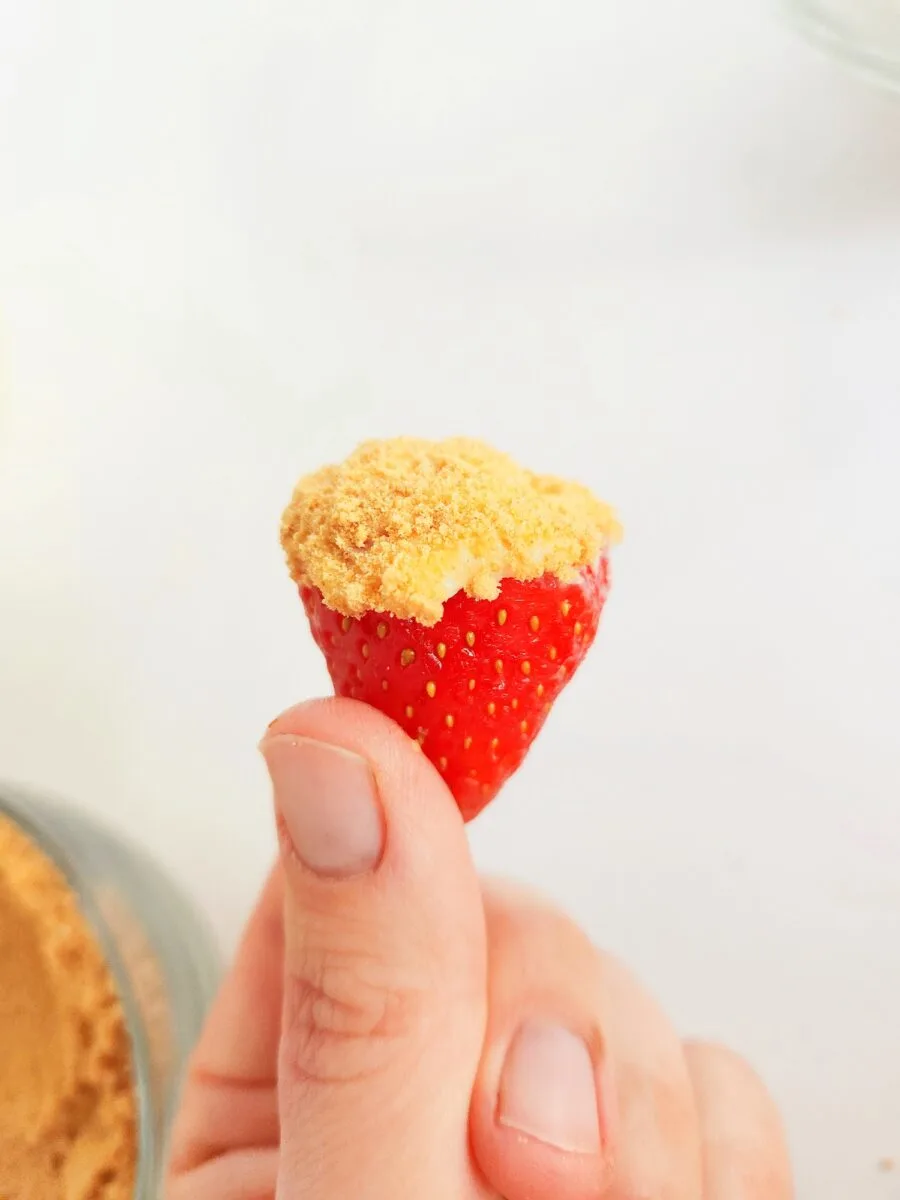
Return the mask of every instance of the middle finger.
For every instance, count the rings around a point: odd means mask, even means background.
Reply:
[[[473,1147],[481,1169],[499,1193],[515,1200],[578,1200],[602,1196],[614,1200],[652,1197],[656,1200],[696,1200],[702,1194],[702,1153],[694,1094],[681,1041],[660,1008],[615,958],[594,948],[574,922],[533,895],[493,883],[485,888],[489,954],[489,1022],[484,1054],[474,1094],[471,1118]],[[507,1073],[523,1069],[523,1045],[543,1085],[530,1081],[541,1111],[516,1110],[511,1121],[504,1112]],[[583,1103],[589,1105],[593,1083],[597,1133],[592,1144],[588,1127],[572,1110],[574,1090],[579,1089]],[[570,1072],[565,1079],[552,1077],[564,1055]],[[581,1072],[578,1061],[593,1063]]]

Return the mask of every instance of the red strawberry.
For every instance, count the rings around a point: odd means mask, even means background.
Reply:
[[[528,582],[505,578],[496,601],[474,599],[460,591],[445,603],[443,618],[433,627],[372,611],[355,620],[328,609],[317,589],[303,585],[300,590],[315,640],[323,652],[337,694],[362,700],[393,718],[419,745],[445,778],[466,820],[476,817],[519,766],[558,694],[575,672],[594,639],[608,588],[608,561],[602,557],[598,570],[584,569],[573,583],[562,583],[550,573]]]

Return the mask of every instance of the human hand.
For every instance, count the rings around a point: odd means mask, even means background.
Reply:
[[[331,700],[295,707],[272,724],[261,745],[272,776],[281,854],[252,918],[192,1061],[173,1141],[168,1200],[540,1200],[789,1200],[793,1193],[781,1124],[763,1085],[743,1062],[727,1050],[682,1041],[655,1003],[617,960],[593,947],[570,920],[530,893],[476,878],[459,812],[438,774],[403,733],[379,714],[353,701]]]

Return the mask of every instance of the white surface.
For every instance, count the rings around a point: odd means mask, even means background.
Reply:
[[[643,974],[686,1030],[729,1040],[759,1063],[786,1110],[805,1200],[883,1200],[900,1196],[899,1174],[878,1174],[877,1159],[900,1154],[900,633],[900,483],[900,109],[791,41],[761,3],[697,0],[692,4],[389,2],[238,0],[132,5],[0,1],[0,291],[8,365],[0,427],[0,774],[59,790],[129,829],[172,867],[231,943],[272,853],[267,792],[253,744],[272,714],[327,684],[280,560],[276,523],[295,476],[374,434],[467,432],[494,440],[533,465],[578,476],[619,504],[629,531],[598,648],[507,795],[472,830],[480,863],[540,883]]]

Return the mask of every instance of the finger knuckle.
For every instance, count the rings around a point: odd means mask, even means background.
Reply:
[[[768,1103],[770,1099],[766,1085],[755,1069],[742,1055],[720,1043],[689,1041],[685,1045],[685,1052],[692,1081],[695,1091],[705,1092],[709,1090],[733,1092],[739,1092],[746,1096],[751,1096],[758,1102]]]
[[[395,1058],[398,1045],[416,1041],[422,1034],[426,1015],[425,988],[415,973],[387,963],[362,949],[330,948],[305,948],[294,963],[285,980],[285,1013],[281,1053],[282,1074],[295,1082],[346,1083],[382,1073]]]

